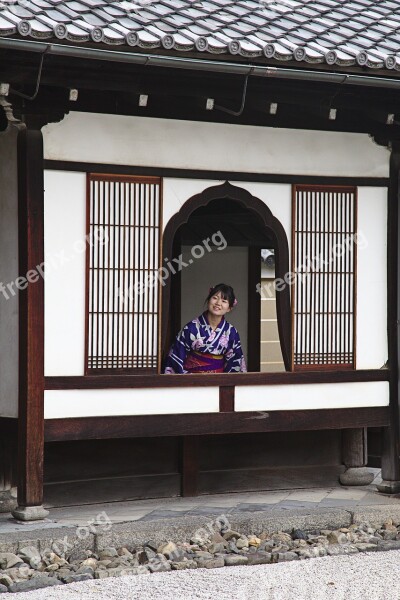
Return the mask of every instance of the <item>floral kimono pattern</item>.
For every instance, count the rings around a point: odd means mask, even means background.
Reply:
[[[188,323],[178,334],[166,360],[164,374],[178,374],[208,372],[247,372],[239,335],[235,327],[222,318],[218,327],[214,330],[209,324],[205,312],[201,316]]]

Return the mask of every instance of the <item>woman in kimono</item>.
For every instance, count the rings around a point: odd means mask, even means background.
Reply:
[[[239,335],[235,327],[225,320],[225,316],[237,303],[232,286],[221,283],[211,288],[205,302],[207,307],[205,312],[197,318],[188,323],[178,334],[166,360],[164,374],[208,373],[247,372]]]

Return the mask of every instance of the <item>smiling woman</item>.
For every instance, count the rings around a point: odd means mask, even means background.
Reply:
[[[201,316],[188,323],[178,334],[166,360],[164,374],[243,372],[247,372],[239,335],[235,327],[228,323],[225,319],[225,315],[231,311],[236,305],[237,301],[232,287],[222,283],[211,288],[205,302],[207,309]]]

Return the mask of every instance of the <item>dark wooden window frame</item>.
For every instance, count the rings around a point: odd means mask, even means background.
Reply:
[[[353,260],[353,288],[352,307],[353,323],[351,343],[352,343],[352,360],[351,364],[332,363],[306,364],[295,364],[296,324],[295,306],[296,286],[294,282],[291,320],[292,326],[292,370],[296,371],[343,370],[356,370],[356,334],[357,316],[356,311],[357,289],[357,254],[355,241],[353,241],[353,251],[354,255]],[[296,246],[298,241],[296,237],[297,217],[296,219],[297,207],[297,192],[306,193],[318,192],[325,194],[354,194],[354,200],[353,229],[352,234],[357,233],[357,222],[358,218],[357,203],[357,186],[313,184],[292,184],[292,269],[296,270]],[[328,215],[328,219],[337,219],[336,229],[340,230],[342,215],[334,217],[332,212],[332,216]],[[311,282],[310,296],[309,301],[313,306],[316,300],[311,297],[317,293]],[[338,233],[336,230],[333,241],[339,243],[339,236],[342,232]],[[317,232],[320,237],[324,235],[321,231]],[[312,221],[308,221],[309,225],[312,229]],[[318,229],[318,223],[314,222],[314,226]],[[310,249],[315,240],[310,242]],[[333,333],[331,340],[333,344]],[[312,232],[310,229],[310,236]]]
[[[105,173],[87,173],[86,198],[86,234],[89,241],[91,233],[91,186],[92,182],[119,184],[123,183],[132,184],[158,185],[158,227],[158,241],[154,249],[158,254],[158,263],[160,263],[161,251],[162,227],[163,227],[162,218],[163,205],[162,204],[162,178],[151,176],[122,175]],[[158,314],[158,322],[156,332],[157,367],[153,368],[144,367],[116,368],[109,367],[105,368],[88,368],[90,350],[89,330],[90,308],[89,304],[90,288],[91,281],[90,280],[91,267],[90,262],[91,251],[87,245],[86,258],[85,313],[85,376],[90,375],[103,375],[110,374],[115,376],[127,373],[133,374],[138,373],[156,374],[160,367],[160,314]],[[158,286],[156,302],[159,308],[161,305],[161,285]],[[122,266],[117,266],[119,271],[127,270],[127,266],[123,264]],[[110,224],[103,224],[109,230],[114,226]],[[119,244],[118,252],[121,252],[120,241],[120,233],[118,233]],[[156,214],[156,201],[153,197],[154,203],[154,214]],[[118,325],[115,331],[118,337]],[[133,255],[135,263],[134,247],[133,250]],[[124,255],[127,249],[124,246]],[[149,210],[147,216],[151,216]],[[135,236],[132,241],[135,243]],[[150,244],[150,237],[147,243]],[[115,209],[115,199],[114,201],[114,211]],[[140,225],[139,229],[144,229]],[[144,243],[144,237],[142,243]]]

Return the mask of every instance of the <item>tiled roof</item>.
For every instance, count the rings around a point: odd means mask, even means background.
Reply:
[[[269,62],[273,59],[282,61],[295,60],[301,63],[324,63],[330,65],[349,66],[353,65],[374,68],[400,69],[400,0],[260,0],[164,0],[158,1],[144,0],[132,1],[88,0],[1,0],[0,5],[0,37],[23,37],[29,39],[107,45],[167,50],[177,54],[189,51],[225,55],[240,55],[246,57],[260,57]]]

